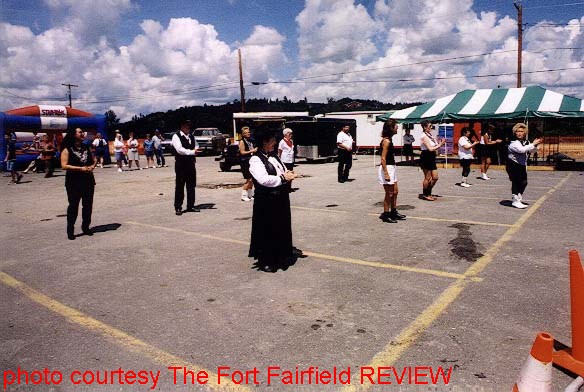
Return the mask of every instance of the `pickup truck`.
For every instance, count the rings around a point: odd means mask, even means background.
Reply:
[[[207,152],[212,154],[217,155],[222,153],[226,145],[226,135],[224,135],[216,128],[196,128],[193,132],[195,139],[199,146],[199,149],[203,152]]]

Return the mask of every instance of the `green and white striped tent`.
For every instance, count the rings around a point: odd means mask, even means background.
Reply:
[[[390,118],[402,123],[419,123],[424,120],[435,122],[479,120],[484,119],[519,119],[523,120],[534,117],[547,118],[561,118],[584,117],[584,100],[551,91],[538,86],[523,88],[466,90],[439,99],[435,101],[385,114],[377,117],[377,121],[384,121]]]

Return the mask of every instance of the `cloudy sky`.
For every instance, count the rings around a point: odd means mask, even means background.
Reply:
[[[393,102],[429,101],[468,88],[516,87],[517,12],[511,0],[215,0],[0,0],[0,111],[36,104],[68,104],[65,82],[79,85],[73,89],[73,107],[97,113],[113,109],[123,121],[134,115],[205,103],[220,104],[239,98],[238,47],[242,51],[246,98],[262,97],[300,99],[323,103],[328,98],[350,97]],[[584,0],[524,0],[524,24],[523,85],[541,85],[559,92],[584,98]]]

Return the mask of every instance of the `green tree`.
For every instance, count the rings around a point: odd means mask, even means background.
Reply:
[[[118,126],[120,122],[120,120],[117,116],[114,111],[110,109],[104,114],[106,118],[106,131],[107,129],[108,140],[112,140],[114,136],[114,131]]]

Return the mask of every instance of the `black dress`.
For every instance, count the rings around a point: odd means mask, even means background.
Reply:
[[[253,179],[256,190],[254,198],[251,240],[249,252],[249,257],[256,259],[262,264],[271,265],[277,264],[292,256],[292,236],[289,192],[286,184],[275,187],[267,187],[260,184],[254,177]],[[275,167],[268,161],[268,157],[259,152],[256,156],[262,161],[269,175],[278,175]],[[284,166],[277,156],[271,155]]]

